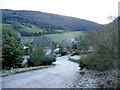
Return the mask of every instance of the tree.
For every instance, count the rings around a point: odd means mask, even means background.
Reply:
[[[0,27],[0,70],[2,70],[2,27]]]
[[[2,30],[3,30],[2,39],[3,42],[2,47],[2,54],[3,52],[2,59],[3,69],[9,69],[13,67],[20,67],[21,65],[21,63],[23,59],[22,54],[23,56],[23,47],[21,43],[21,41],[17,34],[18,33],[16,33],[12,30],[9,29],[5,27],[3,27]]]
[[[94,48],[94,52],[89,53],[86,57],[81,58],[80,63],[81,65],[81,62],[86,65],[86,68],[90,69],[103,71],[109,69],[117,69],[118,67],[117,63],[118,61],[118,25],[117,20],[116,18],[113,22],[101,27],[101,28],[96,29],[98,30],[90,30],[86,31],[86,35],[87,33],[86,37],[88,41],[89,46],[92,46]]]

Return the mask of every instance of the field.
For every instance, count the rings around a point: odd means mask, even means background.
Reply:
[[[33,33],[36,32],[43,32],[43,30],[33,25],[31,25],[31,27],[19,24],[18,25],[17,27],[20,27],[19,31],[20,29],[20,31],[33,32]],[[0,24],[0,27],[3,25],[8,27],[9,28],[15,27],[11,24]]]
[[[75,38],[79,36],[80,35],[84,35],[80,32],[65,32],[67,33],[55,34],[49,34],[44,36],[50,37],[54,42],[60,42],[64,40],[64,39],[71,38]]]
[[[44,35],[51,38],[53,42],[60,42],[64,40],[64,39],[71,38],[75,38],[81,36],[79,35],[83,35],[83,33],[81,32],[75,31],[77,32],[71,32],[58,34],[50,34]],[[28,36],[30,37],[26,36],[23,36],[25,37],[22,37],[22,41],[23,40],[26,42],[32,42],[32,41],[34,37],[32,36],[33,37]],[[37,37],[37,36],[36,35],[36,37]]]
[[[22,27],[20,30],[28,32],[34,32],[32,33],[37,32],[42,32],[43,30],[39,28],[34,26],[30,27],[21,25]]]

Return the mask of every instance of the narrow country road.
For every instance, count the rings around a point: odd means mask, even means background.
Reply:
[[[31,71],[27,72],[21,73],[14,75],[7,76],[2,78],[3,82],[2,80],[2,88],[68,88],[72,86],[77,79],[77,78],[79,75],[79,68],[77,63],[72,62],[68,60],[68,56],[64,56],[57,58],[57,61],[55,62],[56,66],[49,68],[38,70]]]

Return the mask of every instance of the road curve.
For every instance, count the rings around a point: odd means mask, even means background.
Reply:
[[[3,77],[2,80],[2,88],[68,88],[72,86],[77,79],[77,78],[79,75],[79,67],[77,63],[72,62],[68,60],[68,56],[64,56],[57,58],[57,61],[55,62],[56,66],[49,68],[38,70],[31,71],[17,74]]]

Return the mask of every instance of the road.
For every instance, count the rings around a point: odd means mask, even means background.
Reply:
[[[68,88],[72,86],[79,76],[79,67],[77,63],[72,62],[68,60],[68,56],[64,56],[57,58],[57,61],[53,63],[57,64],[53,67],[39,70],[35,70],[27,72],[17,74],[3,77],[2,80],[2,88]]]

